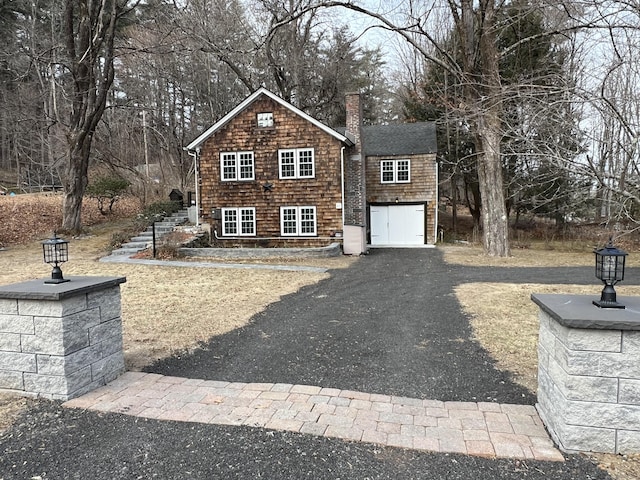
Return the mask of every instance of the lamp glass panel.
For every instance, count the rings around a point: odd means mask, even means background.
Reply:
[[[597,254],[596,263],[596,277],[604,281],[623,281],[625,256],[615,255]]]

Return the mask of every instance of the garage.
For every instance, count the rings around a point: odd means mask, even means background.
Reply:
[[[425,204],[405,204],[399,205],[395,204],[393,205],[370,205],[370,212],[371,240],[371,246],[421,246],[425,244]]]

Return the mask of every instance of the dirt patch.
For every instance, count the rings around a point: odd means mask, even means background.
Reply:
[[[0,393],[0,433],[9,428],[19,415],[28,405],[29,399],[11,394],[7,393]]]

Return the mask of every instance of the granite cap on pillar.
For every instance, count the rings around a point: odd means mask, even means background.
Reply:
[[[64,277],[70,281],[58,284],[46,284],[43,279],[32,280],[3,286],[0,286],[0,299],[12,299],[47,300],[58,301],[81,294],[102,290],[106,288],[117,286],[126,282],[126,277],[77,276]]]
[[[589,329],[634,330],[640,330],[640,297],[618,296],[618,303],[625,305],[626,309],[602,308],[593,305],[592,301],[598,298],[597,295],[545,294],[532,294],[531,299],[545,312],[565,327]]]

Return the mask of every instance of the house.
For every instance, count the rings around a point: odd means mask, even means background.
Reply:
[[[262,87],[251,95],[187,146],[186,150],[194,157],[198,177],[196,194],[202,218],[211,224],[212,234],[218,243],[228,246],[322,246],[341,239],[345,254],[359,254],[365,252],[369,246],[421,246],[435,243],[437,219],[437,172],[435,126],[431,122],[400,125],[362,126],[362,108],[359,94],[347,94],[347,127],[340,129],[330,128]]]

